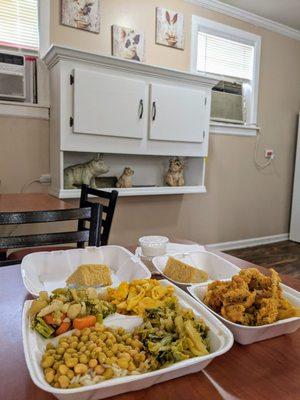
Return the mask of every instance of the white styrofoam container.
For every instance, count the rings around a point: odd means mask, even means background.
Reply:
[[[233,333],[235,341],[241,344],[245,345],[264,340],[278,336],[295,332],[300,326],[300,317],[295,317],[281,320],[267,325],[257,326],[245,326],[229,321],[204,304],[203,299],[207,289],[208,283],[204,285],[194,285],[187,288],[194,298],[198,300],[200,304],[204,306],[227,326],[229,330]],[[292,304],[298,308],[300,308],[300,293],[286,285],[280,284],[285,298],[289,300]]]
[[[172,254],[172,258],[173,257],[181,261],[189,264],[196,268],[200,269],[208,273],[208,281],[198,284],[204,284],[212,282],[213,280],[217,280],[230,278],[234,275],[239,273],[240,268],[216,254],[205,251],[190,251],[192,252],[180,253]],[[169,256],[167,253],[167,255],[155,257],[151,260],[157,270],[165,277],[173,282],[182,286],[188,286],[194,283],[184,283],[175,281],[168,277],[164,274],[164,270],[168,260]]]
[[[164,285],[170,285],[174,286],[175,295],[179,298],[179,302],[183,307],[190,308],[199,316],[204,319],[210,329],[209,334],[211,349],[211,354],[201,357],[197,357],[179,362],[163,369],[138,375],[127,376],[110,380],[104,381],[95,385],[72,389],[57,389],[50,386],[44,379],[42,369],[39,364],[47,342],[31,329],[27,313],[32,301],[26,301],[23,308],[22,325],[23,345],[27,366],[31,377],[34,383],[40,388],[51,393],[60,400],[92,400],[101,399],[127,392],[134,391],[146,388],[158,383],[179,377],[188,374],[200,371],[206,367],[213,359],[229,350],[233,344],[233,337],[230,331],[211,313],[188,294],[166,280],[159,281]]]
[[[28,254],[22,261],[21,266],[21,272],[24,284],[27,290],[34,296],[38,296],[39,292],[44,290],[51,291],[57,288],[66,286],[66,280],[76,269],[80,264],[105,264],[109,266],[112,272],[112,286],[118,286],[121,281],[131,281],[135,279],[143,279],[150,278],[151,274],[147,267],[142,263],[140,259],[124,248],[119,246],[102,246],[100,247],[87,247],[83,249],[75,249],[47,252],[40,252]]]

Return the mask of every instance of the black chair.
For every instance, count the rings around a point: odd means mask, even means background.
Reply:
[[[48,211],[18,212],[9,212],[0,214],[0,225],[18,225],[23,224],[78,220],[79,223],[84,220],[90,223],[89,229],[85,226],[81,227],[78,231],[51,233],[35,234],[27,235],[0,237],[0,249],[9,249],[27,247],[27,248],[12,253],[13,257],[10,255],[6,261],[0,261],[0,266],[16,263],[20,262],[25,255],[37,251],[44,251],[56,249],[63,249],[63,247],[51,248],[42,247],[34,249],[27,249],[30,247],[58,245],[72,243],[77,243],[77,247],[84,247],[84,243],[88,242],[89,246],[100,246],[100,233],[102,218],[102,205],[95,203],[88,206],[80,208],[72,209]]]
[[[81,190],[80,207],[87,207],[93,204],[99,204],[98,199],[101,199],[100,203],[102,206],[102,222],[100,238],[101,245],[107,245],[111,228],[114,213],[116,204],[118,197],[118,191],[114,190],[110,192],[105,191],[91,188],[83,183]],[[80,220],[78,226],[78,230],[84,229],[85,225],[85,220]],[[89,201],[88,198],[89,195],[95,196],[98,198],[96,203]]]

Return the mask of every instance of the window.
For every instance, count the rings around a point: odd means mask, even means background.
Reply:
[[[21,48],[23,49],[38,50],[38,7],[37,0],[0,0],[0,45]]]
[[[212,102],[212,110],[213,120],[222,121],[223,125],[231,122],[230,115],[232,111],[234,116],[242,114],[239,123],[239,128],[247,126],[256,127],[257,119],[257,107],[260,53],[260,47],[261,41],[260,37],[251,33],[241,30],[200,17],[193,16],[192,23],[192,43],[191,56],[192,72],[217,78],[220,82],[213,91],[213,97],[217,93],[215,102]],[[215,111],[213,107],[216,103],[220,108],[224,103],[224,109],[229,115],[228,119],[224,118],[215,118]],[[237,112],[237,106],[243,107],[243,113]],[[235,117],[231,120],[237,122]],[[239,94],[238,88],[242,88]]]

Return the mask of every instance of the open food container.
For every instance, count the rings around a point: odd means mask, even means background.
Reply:
[[[209,328],[210,349],[211,353],[207,355],[193,358],[179,362],[158,370],[142,374],[126,376],[103,381],[94,385],[71,389],[58,389],[51,386],[45,381],[42,369],[40,365],[41,358],[46,346],[49,341],[42,339],[36,332],[31,329],[29,319],[27,315],[29,309],[32,301],[26,301],[23,309],[22,324],[23,344],[26,362],[31,377],[34,383],[40,388],[52,394],[61,400],[82,400],[101,399],[127,392],[134,391],[146,388],[158,383],[202,370],[215,358],[228,351],[233,344],[233,337],[231,333],[207,308],[200,304],[189,295],[166,280],[162,280],[161,283],[166,286],[170,285],[174,287],[174,294],[178,297],[180,305],[185,308],[189,308],[193,310],[196,315],[202,317]]]
[[[207,290],[208,284],[194,285],[187,288],[194,298],[198,300],[200,304],[204,306],[227,326],[229,330],[233,333],[235,341],[241,344],[245,345],[264,340],[286,334],[295,332],[300,326],[300,317],[294,317],[280,320],[267,325],[255,326],[246,326],[231,322],[220,315],[207,306],[203,301],[204,296]],[[295,290],[290,288],[286,285],[280,284],[284,297],[293,305],[298,308],[300,308],[300,293]]]
[[[210,283],[214,280],[226,279],[230,278],[234,275],[239,273],[240,268],[216,254],[205,251],[190,251],[192,252],[180,253],[172,254],[172,257],[190,265],[196,268],[200,269],[204,271],[208,274],[208,281],[201,283],[202,284]],[[193,283],[184,283],[176,281],[165,275],[164,272],[169,256],[168,254],[163,256],[154,257],[152,261],[156,269],[165,277],[173,282],[182,286],[187,286],[195,284]]]
[[[117,286],[123,281],[131,281],[135,279],[143,279],[150,278],[151,274],[145,265],[135,256],[125,248],[118,246],[103,246],[101,247],[89,247],[82,249],[76,249],[46,252],[33,253],[25,256],[21,264],[21,271],[24,285],[28,291],[34,296],[38,296],[41,290],[51,291],[56,288],[65,287],[67,278],[75,271],[77,267],[83,264],[106,264],[111,270],[112,286]]]

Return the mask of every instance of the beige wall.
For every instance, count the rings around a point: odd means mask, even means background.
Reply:
[[[288,232],[297,113],[300,108],[300,42],[179,0],[162,0],[158,2],[151,0],[101,0],[101,31],[99,35],[69,28],[59,24],[59,0],[51,0],[51,23],[50,36],[51,42],[97,53],[111,54],[111,24],[118,24],[144,29],[146,33],[146,54],[148,63],[189,71],[190,57],[190,37],[191,15],[196,14],[252,32],[262,36],[262,48],[259,99],[258,122],[262,129],[261,154],[264,146],[275,149],[276,159],[271,166],[262,171],[256,168],[253,161],[255,138],[215,135],[211,135],[206,180],[208,194],[125,198],[121,198],[118,205],[111,238],[111,242],[124,243],[134,243],[141,234],[160,233],[172,237],[183,238],[206,243],[228,241]],[[185,14],[186,42],[184,51],[155,45],[155,9],[157,5],[169,7]],[[4,186],[5,191],[17,191],[21,183],[33,178],[43,170],[48,154],[43,158],[38,158],[29,151],[25,153],[28,170],[15,182],[18,173],[14,171],[5,173],[13,179]],[[44,139],[47,135],[48,127],[41,123],[39,140],[30,132],[33,122],[25,121],[23,133],[28,146],[32,145],[35,152],[48,153],[47,143]],[[18,140],[16,135],[6,138],[11,150],[3,156],[8,161],[13,154],[14,143]],[[5,133],[11,129],[11,121],[7,121]],[[22,169],[22,161],[18,161],[16,166]]]

